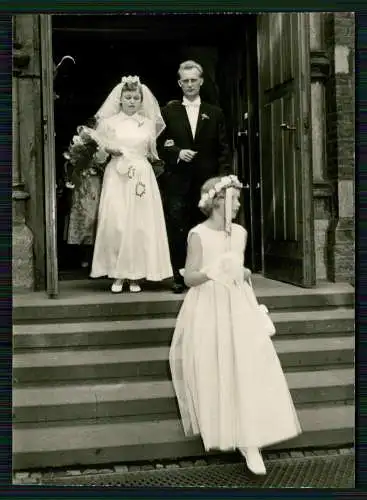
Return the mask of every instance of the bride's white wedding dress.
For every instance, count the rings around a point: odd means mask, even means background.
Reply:
[[[99,208],[97,229],[91,273],[91,277],[107,276],[111,278],[135,280],[145,278],[151,281],[160,281],[173,275],[172,271],[164,216],[160,194],[153,169],[147,158],[148,153],[153,152],[154,130],[152,121],[137,114],[129,116],[122,112],[101,121],[95,133],[101,146],[122,150],[123,156],[113,156],[105,170]]]

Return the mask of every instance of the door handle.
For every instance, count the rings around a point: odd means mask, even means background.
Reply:
[[[259,181],[256,185],[256,189],[260,189],[260,183]]]
[[[250,185],[248,183],[244,186],[242,187],[245,189],[250,189]]]
[[[248,131],[246,130],[242,131],[238,131],[237,133],[237,136],[240,137],[246,136],[248,135]]]
[[[296,127],[293,127],[289,125],[286,123],[282,123],[280,126],[281,129],[285,131],[285,130],[290,131],[295,131],[296,129]]]

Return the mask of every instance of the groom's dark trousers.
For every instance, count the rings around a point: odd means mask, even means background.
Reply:
[[[203,183],[211,177],[219,175],[232,173],[231,161],[226,132],[223,111],[218,107],[202,102],[200,106],[195,136],[193,136],[185,108],[180,101],[173,101],[162,109],[162,115],[166,124],[166,128],[159,138],[158,143],[159,156],[165,161],[165,171],[160,178],[160,184],[166,219],[171,258],[175,281],[181,281],[179,270],[185,266],[187,242],[187,237],[189,230],[205,218],[197,207],[200,197],[200,189]],[[195,158],[189,163],[179,160],[179,153],[180,149],[190,149],[198,152]]]

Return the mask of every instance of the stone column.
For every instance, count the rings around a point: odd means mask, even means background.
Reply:
[[[22,69],[28,65],[29,61],[29,56],[21,50],[20,44],[14,44],[13,58],[12,99],[13,128],[12,133],[13,138],[12,185],[12,210],[13,216],[12,239],[12,264],[13,288],[14,292],[34,289],[33,234],[25,222],[26,206],[26,202],[29,198],[29,194],[25,191],[20,160],[19,109],[18,76]]]
[[[331,218],[332,187],[327,175],[326,138],[326,115],[325,92],[325,84],[330,72],[330,64],[325,48],[323,22],[323,13],[315,12],[309,14],[310,24],[310,49],[311,71],[311,115],[313,182],[314,210],[315,257],[317,281],[327,280],[328,273],[327,248],[328,242],[328,234]]]
[[[355,53],[355,21],[353,12],[337,12],[328,14],[326,26],[327,30],[327,41],[329,53],[332,63],[332,72],[328,86],[328,141],[329,159],[328,164],[330,177],[333,181],[335,197],[335,210],[334,223],[330,231],[329,240],[329,254],[332,262],[331,273],[331,279],[336,282],[347,281],[354,283],[355,267],[354,263],[355,243],[354,189],[355,163],[355,71],[354,67]]]
[[[14,208],[16,215],[14,219],[14,240],[18,246],[13,248],[13,267],[14,287],[42,289],[44,285],[45,267],[45,240],[43,138],[44,131],[42,117],[41,68],[39,14],[15,14],[13,18],[13,86],[14,94],[13,111],[14,140],[13,147],[15,161],[13,165],[13,190]],[[32,261],[32,272],[30,269]]]

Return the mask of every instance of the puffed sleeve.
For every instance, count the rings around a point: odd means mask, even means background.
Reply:
[[[109,119],[102,119],[98,121],[95,131],[95,136],[99,146],[105,149],[119,149],[119,145],[116,143],[115,136],[115,130],[111,123]]]
[[[148,153],[151,155],[154,160],[159,160],[159,158],[157,150],[157,144],[156,131],[154,123],[150,120],[148,120],[146,125],[149,133]]]

